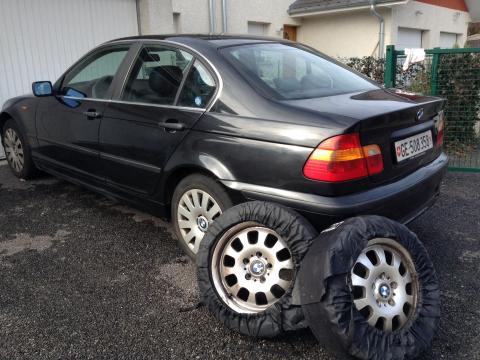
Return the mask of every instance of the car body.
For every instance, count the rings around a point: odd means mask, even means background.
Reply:
[[[172,198],[176,187],[187,176],[199,173],[214,179],[228,194],[233,204],[251,200],[273,201],[301,211],[320,230],[347,217],[362,214],[376,214],[407,222],[420,214],[432,204],[439,192],[439,185],[446,171],[448,159],[439,145],[400,162],[395,157],[395,142],[431,130],[431,141],[438,142],[444,100],[438,98],[404,93],[383,88],[331,59],[303,45],[276,39],[238,36],[173,35],[124,38],[106,43],[95,49],[66,71],[53,86],[53,96],[23,96],[6,101],[0,116],[0,130],[8,119],[14,119],[29,145],[34,163],[39,169],[102,193],[122,199],[162,217],[170,218]],[[271,89],[276,86],[270,80],[263,82],[273,67],[270,55],[242,59],[242,49],[265,50],[278,51],[299,49],[306,58],[313,56],[341,74],[362,83],[365,89],[327,93],[336,87],[333,82],[319,95],[309,90],[311,96],[283,97]],[[322,142],[334,136],[356,133],[362,145],[377,144],[383,159],[382,172],[345,181],[318,181],[306,177],[304,168],[308,159]],[[278,89],[303,93],[299,81],[286,78],[289,67],[277,68]],[[165,76],[174,75],[177,86],[173,95],[164,89]],[[263,68],[255,74],[248,70],[251,61],[261,61]],[[116,63],[115,72],[97,70]],[[87,68],[98,59],[104,59],[93,70]],[[169,66],[168,59],[173,57],[177,63]],[[159,88],[154,80],[162,75]],[[280,61],[294,61],[282,55]],[[231,51],[241,51],[235,59]],[[89,77],[103,75],[91,82]],[[164,75],[174,65],[174,72]]]

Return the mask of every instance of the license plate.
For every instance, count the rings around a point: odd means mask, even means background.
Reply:
[[[432,134],[430,130],[395,142],[395,149],[397,161],[398,162],[411,158],[428,150],[433,148]]]

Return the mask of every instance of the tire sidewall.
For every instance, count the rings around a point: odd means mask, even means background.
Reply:
[[[295,212],[282,206],[269,203],[251,202],[242,204],[230,209],[215,222],[203,240],[197,258],[197,273],[202,301],[214,315],[217,319],[224,323],[227,327],[245,335],[263,338],[275,337],[285,331],[297,329],[305,326],[303,313],[300,305],[292,305],[292,292],[300,264],[310,242],[317,234],[315,230],[305,219]],[[257,314],[248,314],[238,313],[229,307],[223,300],[213,285],[212,268],[212,259],[213,253],[221,238],[230,229],[245,222],[252,222],[274,230],[286,243],[292,255],[295,270],[292,281],[292,285],[280,299],[266,310]],[[290,218],[289,223],[277,220],[280,218]],[[283,214],[280,216],[272,216],[274,212]],[[298,236],[291,236],[296,232]]]
[[[214,179],[200,174],[195,174],[186,177],[178,184],[173,194],[171,206],[172,222],[177,239],[180,246],[191,259],[195,259],[196,255],[192,251],[185,242],[182,237],[178,222],[178,208],[181,197],[188,191],[194,189],[199,189],[204,191],[214,198],[222,211],[222,213],[227,209],[233,206],[233,204],[228,194]]]

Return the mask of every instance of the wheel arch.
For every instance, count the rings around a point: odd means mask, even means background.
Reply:
[[[214,173],[204,168],[198,166],[192,165],[184,165],[172,170],[166,179],[164,184],[163,191],[163,197],[166,205],[170,205],[172,200],[173,194],[177,186],[182,180],[188,176],[195,174],[201,174],[212,178],[218,180]]]
[[[202,166],[189,164],[185,164],[177,167],[170,172],[164,181],[162,188],[162,195],[166,210],[168,209],[167,215],[170,219],[170,207],[175,189],[182,180],[188,176],[195,174],[200,174],[211,178],[217,181],[219,185],[223,187],[229,195],[233,203],[236,204],[243,202],[242,195],[225,186],[219,181],[222,177],[217,173],[208,168]]]
[[[3,128],[6,122],[11,119],[13,120],[13,117],[7,112],[5,111],[0,113],[0,134],[4,133],[3,132]]]

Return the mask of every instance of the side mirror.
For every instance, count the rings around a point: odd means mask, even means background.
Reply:
[[[44,97],[53,95],[53,87],[51,82],[49,81],[40,81],[38,82],[34,82],[32,85],[32,90],[34,95],[38,97]]]

